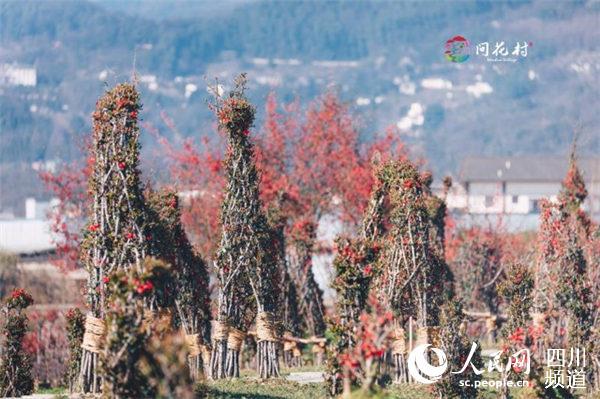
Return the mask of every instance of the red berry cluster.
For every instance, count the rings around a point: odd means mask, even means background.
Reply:
[[[144,295],[152,291],[154,287],[153,283],[151,281],[141,282],[143,281],[134,280],[133,282],[135,290],[139,295]]]
[[[22,288],[14,289],[7,301],[7,305],[9,309],[24,309],[31,305],[34,301],[31,295]]]

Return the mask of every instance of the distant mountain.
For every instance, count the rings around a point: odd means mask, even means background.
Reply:
[[[153,2],[131,1],[127,2],[33,1],[4,1],[1,10],[3,25],[0,31],[4,40],[21,40],[25,38],[42,38],[46,40],[59,40],[83,53],[115,48],[127,48],[131,50],[139,43],[153,43],[154,54],[149,60],[149,68],[171,75],[197,73],[198,69],[213,61],[225,51],[233,51],[239,56],[272,57],[292,57],[304,59],[354,59],[417,47],[424,50],[438,49],[440,42],[439,32],[454,32],[457,28],[476,24],[477,20],[493,15],[502,16],[513,10],[527,9],[525,1],[499,2],[480,1],[451,4],[447,2],[387,1],[358,2],[352,1],[295,1],[253,2],[240,6],[225,2],[231,11],[216,19],[213,8],[192,2]],[[174,15],[188,14],[186,18],[155,21],[141,18],[152,10],[165,10],[165,4],[179,5],[180,11]],[[552,7],[558,15],[569,15],[577,9],[576,3],[561,3]],[[433,61],[438,58],[439,52],[423,51],[419,61]],[[135,9],[141,10],[133,16]]]
[[[236,8],[258,0],[236,0],[214,1],[201,1],[179,0],[168,1],[164,0],[133,0],[123,1],[101,0],[91,0],[97,3],[113,12],[120,13],[125,13],[130,15],[158,21],[171,20],[189,19],[200,15],[204,17],[222,17],[228,14]]]
[[[81,156],[78,146],[89,127],[90,114],[105,85],[131,78],[133,68],[139,74],[144,106],[143,118],[169,137],[210,135],[213,126],[205,103],[207,82],[216,77],[226,82],[242,70],[249,73],[252,99],[261,104],[269,91],[275,90],[284,101],[299,98],[304,104],[332,85],[356,110],[366,140],[390,125],[398,125],[413,150],[426,157],[437,174],[454,171],[458,162],[467,154],[514,155],[529,153],[565,153],[575,125],[582,126],[582,149],[591,153],[600,154],[600,114],[595,111],[600,90],[599,3],[592,1],[553,2],[541,1],[492,2],[392,1],[238,1],[220,2],[156,1],[0,1],[0,63],[27,65],[37,68],[36,87],[0,86],[0,208],[15,205],[24,195],[41,193],[30,165],[33,161],[68,160]],[[467,37],[473,47],[480,42],[505,42],[508,48],[518,41],[531,43],[528,54],[514,62],[490,62],[474,55],[463,64],[447,62],[443,56],[445,40],[457,34]],[[144,143],[146,160],[156,155],[156,141],[147,133]],[[169,115],[177,124],[177,134],[166,127],[160,113]],[[16,181],[24,183],[9,191]]]

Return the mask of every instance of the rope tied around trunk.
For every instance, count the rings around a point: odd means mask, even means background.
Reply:
[[[97,318],[90,314],[86,314],[85,328],[82,345],[81,346],[83,349],[93,353],[100,353],[103,348],[103,342],[106,332],[106,327],[103,319]]]
[[[215,341],[227,341],[229,333],[230,327],[227,322],[221,321],[215,321],[212,327],[212,339]]]
[[[185,336],[185,340],[188,348],[189,354],[190,357],[194,357],[199,355],[202,353],[199,338],[199,334],[186,334]]]
[[[428,329],[425,327],[419,327],[417,330],[416,346],[429,343],[428,340]]]
[[[258,342],[263,341],[269,341],[274,342],[278,341],[275,325],[272,314],[268,312],[258,312],[256,320],[256,333]]]
[[[246,336],[245,332],[235,328],[230,328],[229,330],[228,341],[227,345],[229,349],[239,352],[241,348]]]
[[[321,342],[317,343],[316,343],[313,345],[311,350],[313,354],[324,353],[325,351],[325,344]]]
[[[403,328],[397,327],[394,330],[393,336],[392,349],[392,353],[393,355],[400,354],[404,354],[406,351],[405,336],[405,332]]]
[[[296,342],[286,340],[283,344],[283,350],[286,351],[292,351],[297,346]]]
[[[488,332],[495,331],[497,326],[497,317],[495,316],[491,316],[487,318],[486,319],[486,328]]]
[[[428,327],[422,327],[418,329],[416,346],[417,345],[428,343],[435,346],[437,345],[441,345],[440,334],[440,326],[430,326]]]

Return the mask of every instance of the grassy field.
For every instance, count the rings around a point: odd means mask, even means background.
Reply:
[[[258,380],[254,371],[248,370],[242,370],[242,378],[233,380],[208,381],[197,385],[197,391],[200,398],[249,399],[315,399],[328,398],[325,383],[317,383],[301,384],[283,379],[290,373],[319,371],[319,367],[310,366],[289,370],[283,369],[281,374],[284,378],[267,381]],[[431,386],[415,385],[392,385],[383,390],[366,395],[359,391],[354,392],[352,399],[436,399]],[[480,399],[495,399],[499,397],[498,391],[487,388],[480,390]],[[55,398],[67,398],[64,389],[58,388],[40,390],[35,393],[56,394]],[[532,399],[527,389],[512,390],[512,394],[515,399]],[[579,398],[594,399],[600,399],[599,393],[588,397],[584,394]]]
[[[239,380],[221,381],[207,384],[203,389],[202,395],[206,398],[213,398],[240,399],[244,398],[267,399],[315,399],[328,398],[324,383],[316,384],[300,384],[284,380],[276,380],[264,382],[249,378]],[[434,399],[427,388],[412,386],[408,387],[391,387],[385,390],[366,396],[359,391],[355,392],[352,399],[360,399],[364,398],[377,399]]]
[[[324,398],[327,396],[324,384],[305,384],[301,385],[295,382],[281,380],[265,381],[261,381],[251,378],[245,378],[237,380],[225,380],[209,383],[204,386],[202,390],[203,396],[207,398],[245,398],[268,399],[284,398],[288,399],[309,399]]]

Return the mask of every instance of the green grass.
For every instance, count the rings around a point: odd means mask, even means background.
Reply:
[[[208,381],[198,386],[200,397],[207,398],[242,399],[242,398],[255,399],[323,399],[328,397],[324,383],[312,384],[301,384],[283,379],[277,379],[266,381],[262,381],[256,378],[256,372],[249,370],[242,370],[242,378],[233,380]],[[430,386],[416,385],[390,385],[386,389],[365,396],[360,390],[354,392],[351,399],[436,399]],[[66,387],[38,389],[36,393],[45,394],[55,394],[57,398],[65,398]],[[494,399],[498,397],[498,392],[489,388],[480,390],[480,399]],[[291,372],[321,371],[318,367],[309,366],[302,368],[282,370],[282,378]],[[518,399],[529,399],[532,397],[527,395],[527,390],[513,390],[514,397]],[[600,394],[588,396],[582,395],[581,398],[600,399]]]
[[[52,394],[59,395],[64,394],[67,392],[67,388],[63,387],[47,387],[49,388],[44,387],[40,387],[35,393],[40,394]]]
[[[244,398],[253,399],[321,399],[328,398],[324,383],[316,384],[300,384],[293,382],[282,380],[262,381],[252,378],[242,378],[238,380],[223,380],[215,382],[210,382],[203,387],[203,392],[206,398],[211,398],[240,399]],[[356,391],[353,395],[353,399],[361,399],[365,398],[374,399],[435,399],[425,387],[409,386],[391,387],[385,390],[366,396],[363,395],[360,391]]]
[[[241,378],[237,380],[223,380],[207,383],[204,388],[204,393],[206,398],[225,398],[229,399],[238,398],[269,399],[311,399],[326,398],[327,396],[324,384],[301,384],[284,380],[260,381],[254,378]]]

